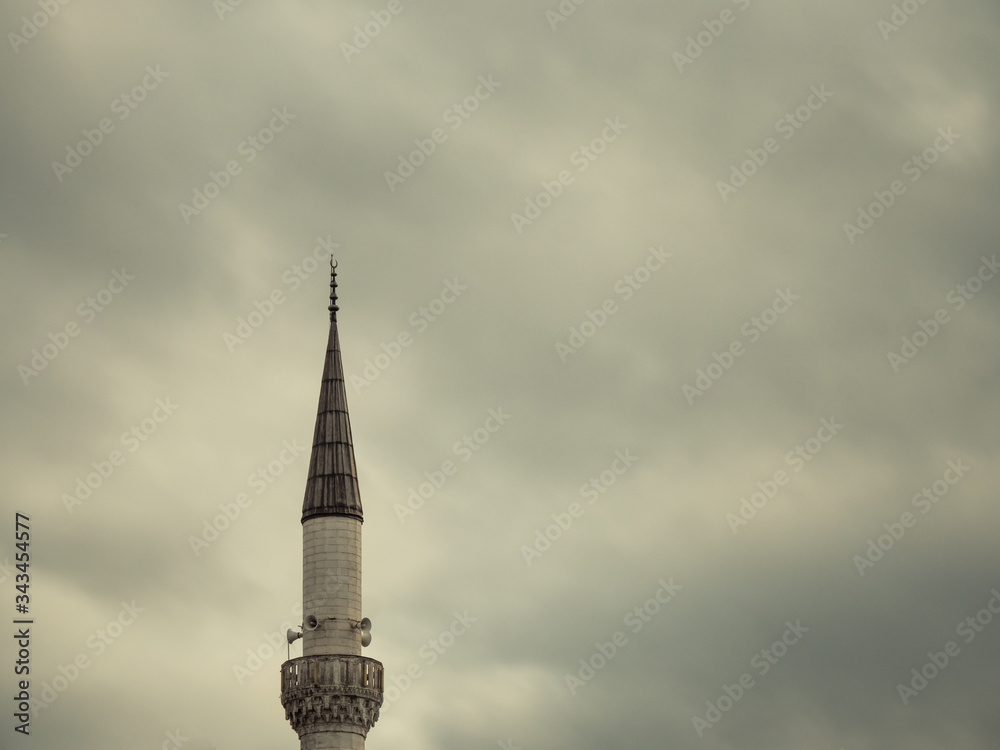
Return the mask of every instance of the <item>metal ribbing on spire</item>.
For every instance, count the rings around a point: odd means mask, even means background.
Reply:
[[[354,455],[336,316],[336,264],[331,261],[331,298],[330,307],[331,323],[315,426],[313,444],[304,498],[302,521],[318,516],[329,515],[345,515],[363,520],[363,516]]]

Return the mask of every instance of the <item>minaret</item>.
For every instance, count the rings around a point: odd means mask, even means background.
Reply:
[[[380,662],[361,656],[362,645],[368,645],[370,623],[361,616],[361,529],[363,517],[353,449],[337,323],[336,265],[331,257],[330,329],[302,513],[303,541],[303,656],[284,663],[281,668],[281,701],[291,725],[299,735],[301,750],[342,749],[363,750],[367,733],[378,718],[383,698],[383,667]]]

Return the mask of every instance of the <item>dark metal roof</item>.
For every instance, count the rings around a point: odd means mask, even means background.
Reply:
[[[331,324],[315,427],[313,444],[303,506],[302,522],[313,517],[328,515],[342,515],[354,517],[363,521],[363,514],[354,455],[337,325],[335,315],[331,315]],[[331,300],[331,307],[335,307],[335,302]]]

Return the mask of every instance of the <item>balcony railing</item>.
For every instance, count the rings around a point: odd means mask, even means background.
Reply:
[[[293,659],[282,664],[281,681],[282,693],[299,688],[319,685],[328,686],[346,686],[376,690],[381,696],[384,686],[384,673],[382,664],[375,660],[359,656],[337,655],[318,655]]]

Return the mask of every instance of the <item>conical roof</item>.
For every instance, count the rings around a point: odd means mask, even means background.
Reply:
[[[335,270],[331,279],[331,324],[320,394],[311,455],[303,505],[302,522],[314,517],[326,515],[342,515],[354,517],[363,521],[363,514],[354,455],[336,316]]]

